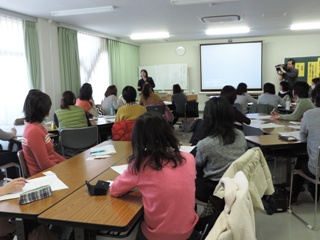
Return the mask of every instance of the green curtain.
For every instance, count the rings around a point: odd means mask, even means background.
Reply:
[[[28,71],[28,75],[29,81],[32,85],[31,88],[41,89],[41,72],[40,59],[39,48],[37,32],[35,22],[27,21],[28,20],[24,21],[24,41],[26,53]]]
[[[80,68],[78,48],[77,31],[60,27],[58,29],[58,34],[59,56],[60,64],[61,86],[61,92],[68,90],[74,92],[77,96],[81,85],[80,74]]]
[[[140,58],[139,53],[139,48],[140,47],[108,39],[107,41],[108,45],[108,50],[110,69],[110,79],[112,84],[116,85],[119,93],[121,93],[123,88],[128,85],[132,85],[135,89],[137,86],[139,73],[138,70]]]

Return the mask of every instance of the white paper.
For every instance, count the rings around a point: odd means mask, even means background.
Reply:
[[[104,145],[106,146],[99,147],[95,147],[91,148],[90,155],[95,156],[99,155],[114,154],[116,153],[116,151],[113,145]]]
[[[179,150],[182,152],[186,152],[189,153],[197,146],[180,146]]]
[[[51,171],[47,171],[42,173],[47,176],[53,175],[57,175],[53,172]]]
[[[283,125],[276,124],[272,123],[269,123],[265,124],[261,124],[260,128],[272,128],[283,127]]]
[[[301,122],[295,121],[289,121],[289,124],[292,125],[301,125]]]
[[[165,105],[171,105],[172,103],[173,102],[167,101],[163,101]]]
[[[107,158],[111,156],[109,155],[98,155],[96,156],[91,156],[86,159],[87,161],[94,160],[106,159]]]
[[[259,120],[251,120],[250,126],[251,126],[255,127],[260,128],[263,123],[265,123],[265,121]]]
[[[128,167],[128,164],[123,164],[125,165],[113,166],[111,167],[112,169],[121,175]]]
[[[14,193],[5,195],[0,197],[0,201],[17,198],[19,198],[21,193],[35,189],[42,186],[49,185],[53,191],[64,189],[68,188],[68,186],[63,183],[55,174],[51,174],[51,175],[46,176],[33,179],[29,179],[26,181],[28,181],[25,186],[21,191]]]
[[[298,131],[292,131],[290,132],[279,132],[279,135],[282,136],[292,136],[299,140],[300,140],[300,132]]]
[[[271,119],[271,115],[266,115],[262,116],[246,116],[249,117],[251,119],[263,120],[266,119]]]

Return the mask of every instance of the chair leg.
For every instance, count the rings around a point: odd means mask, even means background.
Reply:
[[[308,228],[308,229],[313,230],[315,229],[316,225],[317,216],[316,218],[317,212],[317,199],[315,196],[315,205],[314,220],[314,224],[313,226],[307,222],[299,216],[294,212],[291,206],[292,194],[292,190],[293,176],[294,174],[292,170],[291,177],[290,192],[289,203],[288,212],[292,214],[294,216]],[[317,194],[317,190],[316,188],[316,192]],[[317,184],[316,187],[317,189]]]

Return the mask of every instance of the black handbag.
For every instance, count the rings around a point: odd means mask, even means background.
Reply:
[[[272,215],[273,213],[286,212],[288,208],[288,192],[285,188],[281,187],[277,187],[276,186],[275,191],[272,195],[268,196],[266,196],[262,199],[266,212],[268,215]]]

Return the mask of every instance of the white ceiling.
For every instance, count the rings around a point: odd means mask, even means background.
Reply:
[[[58,22],[99,32],[123,41],[130,41],[129,35],[135,33],[162,31],[168,31],[172,36],[164,41],[171,42],[193,40],[201,40],[219,38],[254,37],[261,36],[287,35],[296,34],[319,33],[320,30],[312,31],[302,31],[298,32],[289,30],[289,26],[293,23],[307,22],[316,21],[320,22],[320,0],[238,0],[234,1],[222,0],[217,0],[224,2],[216,3],[212,6],[208,4],[200,4],[184,6],[175,6],[171,5],[170,0],[0,0],[0,8],[28,15],[52,20]],[[250,33],[239,35],[227,35],[216,37],[205,35],[205,30],[211,27],[218,26],[227,26],[231,23],[204,23],[199,20],[203,17],[222,15],[229,15],[232,14],[241,15],[241,21],[233,23],[232,26],[240,26],[247,25],[251,29]],[[73,16],[57,17],[51,17],[51,11],[66,10],[84,8],[88,8],[113,5],[116,9],[112,12]],[[137,43],[156,42],[163,42],[164,40],[136,41]]]

